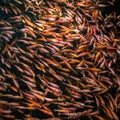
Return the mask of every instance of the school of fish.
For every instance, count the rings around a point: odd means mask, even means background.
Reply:
[[[110,13],[103,13],[106,8],[114,6],[115,0],[39,0],[0,0],[0,120],[77,120],[119,120],[120,110],[120,15],[114,11]]]

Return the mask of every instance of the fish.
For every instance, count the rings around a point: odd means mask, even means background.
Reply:
[[[79,118],[86,114],[88,114],[92,112],[91,108],[90,110],[86,110],[82,112],[78,112],[70,113],[64,113],[67,117],[68,115],[70,119],[74,119]]]
[[[41,109],[39,110],[45,114],[52,116],[53,116],[53,114],[51,110],[49,109]]]
[[[81,0],[82,1],[74,0],[40,0],[42,1],[34,0],[26,0],[22,2],[19,0],[1,0],[0,5],[1,14],[0,15],[0,97],[1,95],[0,104],[1,119],[32,119],[54,120],[65,119],[97,119],[101,120],[112,119],[119,120],[119,110],[120,106],[119,101],[120,96],[119,93],[120,89],[119,62],[120,49],[119,30],[119,24],[120,17],[117,12],[113,9],[109,12],[106,12],[106,8],[108,9],[112,7],[116,4],[115,0],[108,1],[104,2],[104,1],[91,0],[87,1]]]

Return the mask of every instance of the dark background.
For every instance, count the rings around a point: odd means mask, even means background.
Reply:
[[[115,0],[115,4],[114,9],[116,12],[116,13],[120,15],[120,0]]]
[[[115,11],[117,15],[120,15],[120,0],[115,0],[114,4],[116,4],[114,6],[110,6],[106,8],[105,7],[104,13],[110,14],[111,13],[114,11]]]

